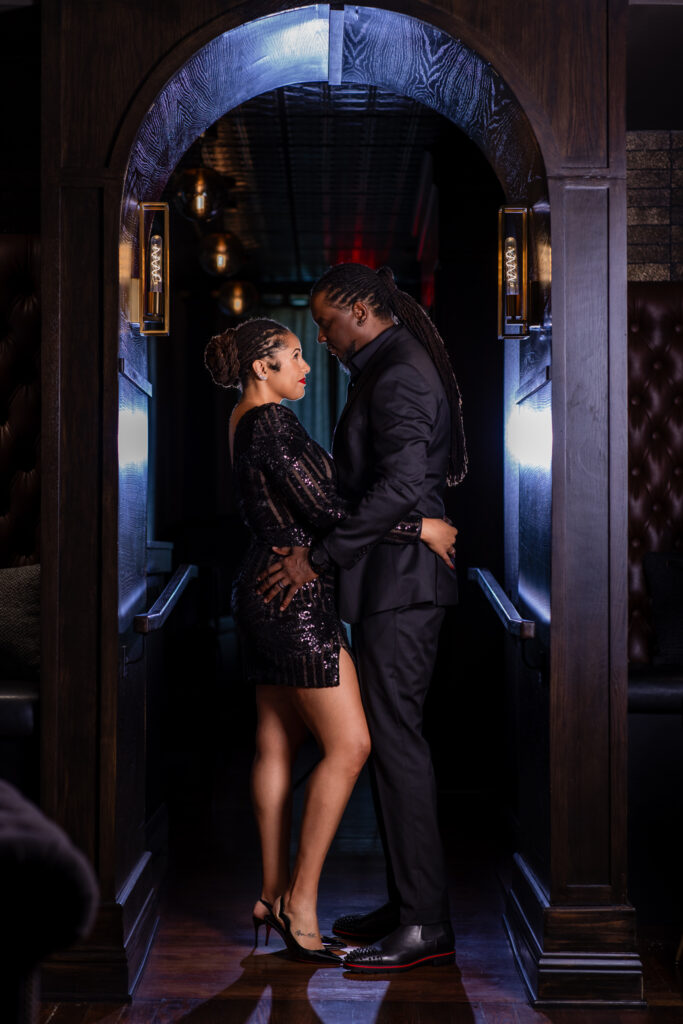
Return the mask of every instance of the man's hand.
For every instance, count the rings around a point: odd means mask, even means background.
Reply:
[[[281,560],[275,562],[263,573],[259,574],[257,592],[264,595],[264,602],[269,603],[276,597],[286,591],[280,605],[280,610],[286,609],[297,591],[305,584],[314,580],[318,576],[311,567],[308,558],[309,547],[273,547],[272,551],[281,556]]]

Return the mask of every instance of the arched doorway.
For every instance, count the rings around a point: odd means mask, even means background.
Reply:
[[[624,670],[622,614],[609,604],[624,582],[618,559],[625,524],[614,497],[623,478],[622,462],[606,441],[610,426],[617,433],[623,361],[610,341],[618,332],[618,311],[611,297],[609,331],[603,306],[618,288],[606,270],[609,228],[607,184],[585,181],[586,160],[604,167],[604,152],[586,157],[562,136],[565,126],[545,116],[503,46],[441,12],[438,27],[405,15],[357,5],[341,11],[317,4],[236,26],[231,13],[220,36],[221,18],[169,55],[129,107],[110,157],[113,179],[107,193],[108,238],[115,238],[113,199],[123,181],[119,242],[121,282],[117,327],[113,293],[107,292],[105,393],[129,402],[130,411],[144,415],[145,400],[135,382],[115,383],[115,354],[144,382],[147,370],[145,346],[128,326],[127,282],[132,270],[137,202],[157,197],[180,156],[199,133],[229,107],[266,88],[291,81],[374,81],[442,111],[478,143],[499,177],[509,201],[535,209],[537,264],[546,268],[550,203],[537,139],[541,139],[557,241],[554,287],[556,316],[553,351],[553,434],[552,521],[548,501],[543,505],[553,577],[544,579],[545,608],[553,607],[549,686],[526,690],[521,717],[531,705],[542,742],[548,745],[540,791],[548,796],[537,844],[518,858],[510,900],[511,924],[532,992],[540,998],[637,1001],[640,967],[634,951],[632,913],[625,900],[623,773]],[[121,733],[137,733],[143,707],[131,676],[121,681],[112,660],[117,634],[110,595],[103,626],[102,739],[104,750],[122,749]],[[102,524],[108,586],[117,578],[117,561],[125,551],[126,579],[117,591],[123,631],[141,593],[144,537],[139,531],[122,543],[115,515]],[[542,348],[510,346],[507,396],[512,405],[543,392],[537,413],[549,420],[549,335],[546,330]],[[107,892],[131,895],[144,877],[144,841],[133,837],[121,848],[117,863],[108,858]],[[519,575],[519,522],[526,522],[523,501],[537,492],[519,486],[518,468],[512,470],[508,489],[512,531],[507,583],[514,588]],[[129,494],[134,517],[145,458],[137,461],[138,486],[128,489],[113,461],[104,466],[105,485],[119,493],[119,522],[123,497]],[[114,796],[121,784],[114,757],[103,761],[102,792]],[[571,332],[591,306],[597,313],[597,341]],[[101,831],[104,841],[117,845],[115,814]],[[590,592],[589,625],[576,603],[582,590]],[[575,528],[586,505],[595,513],[589,528]],[[104,413],[106,437],[117,419],[111,401]],[[534,819],[540,793],[532,778],[529,816]],[[528,101],[526,114],[496,70]],[[473,50],[455,38],[460,34],[472,42]],[[581,281],[581,295],[569,284]]]
[[[523,340],[507,342],[508,386],[504,402],[511,418],[521,410],[533,417],[535,430],[551,437],[550,412],[549,208],[543,159],[528,120],[512,92],[492,67],[470,48],[435,27],[407,16],[371,8],[349,8],[344,11],[312,6],[250,22],[212,39],[170,79],[143,121],[131,151],[124,189],[121,232],[123,310],[119,354],[139,376],[147,377],[147,344],[127,323],[125,299],[127,292],[126,269],[135,265],[138,201],[158,199],[178,160],[201,133],[229,109],[271,89],[299,82],[367,84],[412,98],[444,115],[478,145],[501,182],[508,204],[533,208],[533,245],[531,261],[543,308],[538,329]],[[534,522],[534,536],[525,535],[521,551],[526,579],[535,578],[538,603],[533,613],[546,609],[538,630],[548,629],[550,598],[550,464],[529,474],[519,460],[508,469],[508,500],[515,523]],[[121,466],[118,545],[120,570],[119,623],[123,635],[145,589],[146,545],[141,524],[146,523],[145,494],[137,464],[134,483],[130,482],[131,466]],[[538,869],[548,886],[549,854],[547,839],[549,769],[547,755],[535,755],[533,766],[539,775],[535,802],[544,808],[543,823],[534,833],[544,835]],[[125,373],[120,378],[120,415],[127,419],[145,412],[148,399]],[[520,555],[519,534],[507,533],[507,587],[517,598]],[[517,741],[517,756],[527,774],[532,770],[524,734]],[[548,706],[544,700],[535,715],[534,728],[548,733]],[[186,97],[196,98],[189,107]]]

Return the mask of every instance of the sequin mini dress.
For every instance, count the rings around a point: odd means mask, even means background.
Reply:
[[[329,571],[301,588],[283,612],[277,597],[267,605],[257,591],[257,576],[279,557],[272,552],[272,546],[310,546],[314,539],[324,535],[347,515],[348,505],[338,493],[335,466],[329,454],[309,436],[294,413],[282,405],[270,403],[253,407],[243,414],[234,431],[233,475],[241,516],[251,532],[251,541],[233,583],[232,608],[240,633],[245,676],[250,683],[282,685],[310,688],[336,686],[339,682],[339,648],[350,651],[346,633],[336,611],[334,574]],[[412,516],[398,524],[385,539],[397,543],[419,543],[420,516]]]

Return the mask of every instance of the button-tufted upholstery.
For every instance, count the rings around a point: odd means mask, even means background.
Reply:
[[[39,298],[39,242],[36,236],[0,235],[0,566],[15,566],[39,562],[39,518],[40,496],[39,443],[40,433],[40,321]]]
[[[629,899],[637,909],[639,921],[660,924],[679,922],[683,890],[680,868],[680,840],[676,839],[679,822],[683,821],[681,724],[683,713],[683,666],[673,663],[679,655],[681,626],[678,621],[681,581],[679,568],[683,554],[683,282],[629,283],[628,302],[629,410],[629,619],[628,754]],[[655,602],[652,608],[646,585],[646,569]],[[661,601],[674,597],[677,602],[664,606]],[[658,628],[657,645],[652,623]]]
[[[683,552],[683,282],[636,282],[629,284],[628,304],[629,398],[629,658],[631,662],[650,662],[652,653],[652,627],[642,561],[645,553],[651,551]]]

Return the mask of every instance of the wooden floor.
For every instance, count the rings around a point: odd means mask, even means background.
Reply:
[[[286,960],[279,937],[272,934],[270,948],[252,949],[251,908],[259,887],[256,837],[248,806],[248,759],[237,752],[229,763],[213,766],[213,787],[200,784],[205,773],[188,762],[178,774],[186,780],[172,809],[172,865],[158,933],[145,971],[131,1004],[42,1003],[40,1024],[270,1024],[580,1024],[670,1024],[683,1022],[683,987],[672,964],[678,936],[670,932],[646,933],[642,940],[648,1007],[644,1010],[534,1010],[529,1006],[501,924],[502,900],[496,830],[480,801],[469,807],[454,797],[444,796],[444,826],[450,869],[453,916],[457,947],[456,968],[422,968],[386,980],[354,975],[338,969],[313,970]],[[339,913],[369,910],[383,894],[382,863],[366,781],[361,778],[327,862],[320,895],[321,923],[324,930]]]

